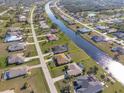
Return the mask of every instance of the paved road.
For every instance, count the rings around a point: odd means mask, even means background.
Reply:
[[[64,15],[72,20],[73,20],[77,23],[78,23],[87,28],[101,35],[102,36],[103,36],[108,40],[110,40],[124,46],[124,41],[120,41],[115,38],[112,38],[108,36],[107,35],[100,32],[89,26],[87,25],[89,24],[85,24],[79,21],[66,13],[62,10],[60,10],[62,9],[57,6],[57,0],[55,3],[55,7]]]
[[[43,57],[43,55],[41,51],[40,46],[37,39],[34,27],[33,22],[33,16],[34,10],[37,8],[35,7],[34,6],[31,12],[31,19],[30,17],[31,21],[31,24],[32,32],[34,40],[35,46],[36,46],[36,50],[37,50],[40,61],[44,74],[49,87],[51,93],[57,93],[57,91],[52,78],[51,77],[50,73],[45,62],[45,61]]]

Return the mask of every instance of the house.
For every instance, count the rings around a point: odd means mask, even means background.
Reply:
[[[16,28],[9,28],[5,36],[4,41],[4,42],[8,42],[19,41],[23,39],[22,33],[21,30],[20,30]]]
[[[46,36],[49,41],[54,41],[58,40],[58,37],[54,34],[47,34]]]
[[[113,33],[117,32],[117,29],[113,28],[109,29],[108,28],[107,33]]]
[[[110,21],[115,24],[119,24],[123,23],[123,20],[122,19],[118,19],[116,18]]]
[[[67,72],[69,76],[76,76],[81,74],[83,69],[83,68],[78,65],[75,63],[70,63],[72,64],[68,64],[68,68]]]
[[[111,51],[121,53],[119,54],[124,54],[124,48],[120,46],[116,46],[118,47],[113,47],[111,50]]]
[[[14,64],[19,64],[24,63],[25,56],[24,58],[23,53],[18,53],[20,54],[16,54],[8,56],[7,60],[9,65]]]
[[[14,78],[21,76],[22,76],[26,75],[28,71],[27,66],[22,66],[18,67],[12,68],[8,70],[3,73],[3,79],[6,80]]]
[[[96,80],[94,76],[81,76],[77,77],[73,84],[74,86],[74,90],[75,88],[76,93],[97,93],[103,90],[103,87],[101,83],[97,80]]]
[[[75,23],[65,16],[63,15],[61,15],[62,19],[70,25],[74,25]]]
[[[97,25],[99,26],[96,26],[96,29],[105,31],[110,28],[106,26]]]
[[[58,32],[57,29],[52,29],[50,30],[51,34],[54,34]]]
[[[95,42],[104,42],[105,40],[106,39],[102,36],[93,36],[91,39]]]
[[[21,33],[21,31],[19,27],[9,27],[7,30],[7,32],[16,32]]]
[[[10,52],[13,52],[23,50],[26,48],[25,44],[21,43],[14,43],[16,44],[11,44],[8,48],[7,50]]]
[[[66,64],[70,62],[71,62],[71,57],[69,55],[65,55],[64,53],[60,54],[55,55],[54,59],[56,63],[56,65],[61,65]]]
[[[40,21],[39,23],[41,28],[46,29],[50,28],[49,27],[46,23],[45,21]]]
[[[88,13],[88,17],[91,18],[96,17],[96,13],[91,12],[93,13]]]
[[[124,32],[118,31],[112,34],[117,37],[117,38],[124,39]]]
[[[24,15],[19,15],[18,17],[18,21],[21,22],[26,22],[27,21],[27,17]]]
[[[68,51],[68,47],[66,44],[64,45],[55,46],[52,48],[52,52],[55,54],[63,53]]]
[[[92,32],[91,31],[91,30],[87,28],[79,28],[77,31],[83,34],[86,33]]]

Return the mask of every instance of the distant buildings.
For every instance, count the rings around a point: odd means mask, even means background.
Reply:
[[[47,34],[46,36],[49,41],[54,41],[58,40],[58,37],[54,34]]]
[[[50,28],[49,27],[46,23],[45,21],[40,21],[39,23],[41,28],[46,29]]]
[[[102,36],[93,36],[91,39],[95,42],[102,42],[106,41],[104,37]]]
[[[52,29],[50,30],[51,34],[54,34],[58,32],[57,29]]]
[[[124,32],[118,31],[114,33],[113,34],[113,35],[120,39],[123,39],[124,41]]]
[[[124,54],[124,48],[120,46],[116,46],[118,47],[113,47],[111,50],[114,52],[118,52],[120,54]]]
[[[100,82],[96,80],[94,76],[80,76],[76,78],[74,82],[74,88],[76,92],[77,93],[97,93],[103,90],[103,87]]]
[[[96,25],[96,29],[101,30],[105,30],[109,27],[103,26],[98,25],[97,27]]]
[[[76,30],[81,33],[82,33],[82,34],[91,32],[91,30],[87,28],[80,28]]]
[[[24,15],[19,15],[18,17],[18,21],[21,22],[27,22],[27,17]]]

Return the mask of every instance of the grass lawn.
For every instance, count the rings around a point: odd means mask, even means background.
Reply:
[[[37,52],[35,46],[36,45],[27,45],[26,48],[25,52],[24,50],[24,55],[27,57],[37,56]]]
[[[44,77],[44,75],[42,71],[42,69],[34,69],[31,71],[31,75],[25,76],[24,78],[24,76],[9,80],[5,81],[1,81],[0,84],[0,91],[4,91],[5,90],[14,88],[16,93],[30,93],[30,89],[31,89],[36,93],[50,93],[49,90],[48,86],[47,85],[46,81]],[[29,88],[28,86],[28,88],[24,90],[20,90],[20,88],[24,86],[24,83],[26,83],[31,87]]]
[[[27,40],[25,40],[29,43],[33,43],[34,42],[33,37],[27,37]]]

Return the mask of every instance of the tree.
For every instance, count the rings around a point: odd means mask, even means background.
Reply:
[[[72,93],[70,91],[71,89],[69,85],[64,87],[60,90],[61,92],[62,93]]]
[[[63,71],[67,71],[68,70],[68,66],[67,65],[65,66],[64,67]]]
[[[100,77],[102,78],[100,79],[104,79],[105,77],[106,76],[102,74]]]
[[[51,27],[52,29],[56,29],[56,25],[54,24],[52,24]]]
[[[27,89],[28,88],[28,84],[29,83],[25,82],[21,89],[22,90]]]

